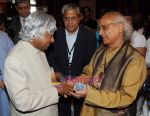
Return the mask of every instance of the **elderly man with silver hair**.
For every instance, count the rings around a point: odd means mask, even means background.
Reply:
[[[20,35],[21,39],[12,50],[8,56],[5,63],[4,72],[4,81],[6,85],[7,90],[10,97],[11,103],[11,116],[57,116],[58,114],[57,106],[58,98],[58,93],[63,91],[63,89],[55,88],[52,84],[52,78],[54,75],[52,67],[49,67],[49,66],[46,59],[45,53],[43,52],[49,45],[50,44],[54,42],[53,35],[56,29],[56,23],[55,19],[51,16],[41,11],[37,11],[35,12],[30,14],[29,18],[26,22],[25,26],[21,29]]]
[[[82,109],[81,115],[92,116],[130,116],[129,112],[129,105],[133,103],[136,98],[138,92],[142,86],[145,80],[146,76],[146,67],[144,57],[135,50],[126,40],[129,39],[132,32],[132,28],[130,23],[126,20],[124,16],[118,12],[112,12],[108,12],[104,14],[98,23],[99,23],[100,28],[99,32],[103,39],[103,43],[104,45],[99,48],[95,53],[92,59],[88,65],[84,68],[83,73],[78,79],[83,80],[87,80],[87,87],[80,91],[76,91],[76,93],[72,93],[72,95],[78,98],[85,97],[85,104]],[[87,111],[89,111],[88,114],[90,115],[86,115]]]

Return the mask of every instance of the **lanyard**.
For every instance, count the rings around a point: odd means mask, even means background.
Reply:
[[[67,49],[68,56],[69,64],[71,64],[71,52],[72,54],[74,47],[75,49],[75,43],[77,42],[75,42],[72,47],[70,51],[69,50],[69,46]]]
[[[74,43],[70,51],[69,50],[69,46],[67,49],[68,54],[68,58],[69,62],[68,69],[69,74],[71,74],[71,52],[72,54],[74,47],[75,49],[75,43],[77,42],[74,42]]]

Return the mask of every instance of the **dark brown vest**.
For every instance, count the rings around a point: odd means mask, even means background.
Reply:
[[[120,89],[123,76],[126,68],[131,61],[136,57],[140,55],[138,52],[137,53],[133,47],[128,44],[130,43],[125,42],[123,45],[113,57],[106,66],[105,69],[105,75],[103,81],[102,79],[102,83],[100,89],[107,90],[114,92],[118,90],[119,89]],[[106,46],[102,46],[97,52],[96,54],[97,58],[95,58],[94,64],[94,68],[92,76],[93,78],[96,73],[98,67],[102,62],[103,59],[105,55],[104,55],[107,48]]]

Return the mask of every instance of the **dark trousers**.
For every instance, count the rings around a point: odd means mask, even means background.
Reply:
[[[80,113],[84,99],[78,99],[71,97],[63,98],[65,97],[60,97],[58,105],[58,108],[59,116],[71,116],[71,105],[73,105],[74,111],[74,116],[80,116]]]
[[[138,103],[137,105],[137,103],[140,97],[143,96],[144,92],[143,94],[143,88],[140,88],[142,89],[138,92],[136,100],[130,105],[130,116],[136,116],[137,108]]]

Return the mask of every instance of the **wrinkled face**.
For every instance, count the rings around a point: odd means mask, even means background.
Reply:
[[[122,39],[123,26],[122,23],[118,23],[114,22],[114,16],[110,15],[104,15],[99,21],[99,26],[100,28],[99,32],[103,39],[103,43],[106,45],[110,46],[114,44],[118,41],[120,41],[120,39]]]
[[[43,51],[47,49],[50,44],[54,42],[54,40],[53,35],[48,33],[49,32],[45,32],[41,38],[39,39],[34,39],[33,38],[32,43],[34,46],[35,47],[40,50]]]
[[[80,17],[76,10],[72,10],[72,9],[66,11],[65,10],[63,19],[65,27],[69,34],[70,33],[74,33],[77,29],[80,22]]]
[[[27,3],[18,3],[17,6],[17,10],[20,16],[24,18],[28,17],[28,16],[30,13],[30,5]]]

